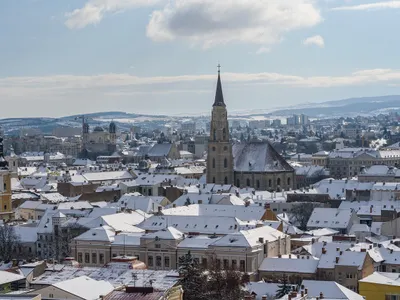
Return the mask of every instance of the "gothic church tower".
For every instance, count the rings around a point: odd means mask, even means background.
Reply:
[[[229,136],[229,127],[227,117],[227,111],[223,96],[220,74],[220,66],[218,66],[218,78],[215,99],[212,110],[210,132],[210,136],[208,144],[207,167],[207,183],[226,184],[233,184],[234,179],[233,176],[233,162],[232,147]]]

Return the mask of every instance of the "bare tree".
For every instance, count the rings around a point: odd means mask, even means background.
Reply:
[[[6,224],[2,225],[4,226],[0,226],[0,257],[3,261],[8,262],[15,258],[16,249],[20,246],[20,237],[17,235],[13,226]]]
[[[298,224],[300,229],[302,230],[306,230],[308,221],[314,209],[318,205],[315,203],[310,202],[306,202],[304,203],[294,204],[291,210],[290,211],[291,217],[291,221]]]

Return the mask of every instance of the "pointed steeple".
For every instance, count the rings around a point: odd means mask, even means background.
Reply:
[[[225,107],[227,105],[225,105],[223,96],[222,87],[220,76],[220,65],[218,65],[218,76],[216,92],[215,99],[213,106],[221,106]]]

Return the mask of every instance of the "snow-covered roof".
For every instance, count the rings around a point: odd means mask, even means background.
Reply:
[[[85,227],[92,228],[101,226],[106,225],[112,228],[116,231],[129,232],[143,232],[143,230],[137,227],[138,224],[144,221],[146,217],[150,217],[150,215],[144,215],[139,213],[135,211],[130,212],[132,213],[119,213],[108,215],[100,216],[85,224]]]
[[[349,226],[353,213],[350,209],[323,208],[316,207],[313,211],[307,223],[307,227],[312,228],[326,228],[345,229]]]
[[[147,153],[147,154],[150,158],[153,157],[161,157],[168,156],[171,150],[172,146],[172,144],[170,143],[163,143],[159,144],[155,144]]]
[[[341,251],[334,252],[332,251],[327,251],[326,253],[321,255],[319,263],[317,268],[326,269],[334,269],[335,265],[342,266],[350,266],[357,267],[360,271],[362,268],[365,260],[367,256],[366,252]],[[338,257],[338,263],[336,261]]]
[[[42,193],[41,196],[42,199],[50,202],[53,203],[63,202],[67,200],[67,198],[60,194],[61,193],[55,192],[53,193]]]
[[[236,218],[232,217],[199,216],[177,216],[172,215],[168,216],[153,216],[145,220],[145,221],[138,225],[141,228],[146,230],[155,231],[165,228],[169,226],[173,226],[180,231],[185,233],[194,232],[202,234],[227,234],[239,231],[238,223]]]
[[[94,300],[98,299],[102,296],[106,295],[113,291],[114,289],[113,285],[107,281],[102,280],[98,281],[90,278],[86,276],[81,276],[75,278],[63,281],[58,282],[53,284],[53,286],[66,292],[74,295],[82,299],[89,300]]]
[[[206,249],[212,244],[216,241],[222,237],[217,237],[205,235],[196,235],[194,236],[189,236],[182,241],[178,244],[178,248],[202,249]]]
[[[125,170],[126,171],[115,171],[99,172],[83,173],[82,175],[86,181],[93,182],[106,181],[111,180],[109,181],[120,180],[131,180],[133,179],[133,175],[129,172]]]
[[[2,285],[13,282],[21,280],[24,280],[24,276],[6,271],[0,270],[0,285]]]
[[[184,234],[180,231],[176,229],[173,227],[170,226],[168,227],[155,232],[149,233],[145,235],[143,235],[142,239],[152,239],[171,240],[179,240],[184,238]]]
[[[312,298],[312,299],[320,297],[320,293],[323,293],[323,299],[333,299],[337,300],[341,299],[346,300],[364,300],[364,297],[345,287],[334,281],[307,280],[303,280],[301,286],[302,288],[304,285],[304,289],[307,289],[307,293],[308,297]]]
[[[238,232],[229,234],[214,242],[211,246],[218,247],[253,247],[258,245],[262,245],[259,238],[263,238],[265,242],[271,242],[288,237],[286,234],[269,226],[264,226],[256,228],[247,230],[242,230]]]
[[[110,243],[114,241],[115,233],[114,229],[106,225],[96,228],[92,228],[75,238],[73,239],[80,241],[95,241],[110,242]]]
[[[94,207],[87,201],[76,201],[72,202],[63,202],[58,204],[58,209],[63,210],[75,209],[78,210],[92,209]]]
[[[316,273],[319,261],[318,259],[311,256],[302,256],[299,258],[295,255],[291,255],[291,258],[287,257],[266,257],[262,262],[259,268],[259,271],[275,272],[290,273],[301,273],[312,274]]]
[[[293,171],[293,169],[279,154],[273,147],[269,142],[250,142],[248,143],[237,143],[233,145],[232,150],[233,155],[234,159],[234,170],[240,172],[265,172],[288,171]]]
[[[206,216],[235,217],[243,221],[261,220],[266,211],[265,207],[255,206],[233,205],[223,205],[201,204],[193,204],[186,206],[180,206],[173,208],[166,209],[162,210],[163,215],[202,216]]]
[[[380,272],[374,272],[374,273],[359,280],[359,282],[371,283],[383,285],[398,286],[400,286],[400,277],[398,273]]]

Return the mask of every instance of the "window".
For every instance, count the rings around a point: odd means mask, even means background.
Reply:
[[[214,157],[212,160],[212,168],[215,168],[216,164],[215,159]]]
[[[227,168],[228,166],[228,161],[226,157],[224,160],[224,168]]]
[[[213,183],[217,182],[216,181],[214,176],[213,179]]]
[[[82,258],[83,258],[82,254],[80,251],[78,254],[78,262],[81,263],[83,262]]]
[[[220,268],[221,266],[221,260],[220,259],[216,259],[216,268]]]
[[[245,271],[245,260],[240,260],[240,271],[243,272]]]
[[[54,298],[54,295],[53,294],[49,294],[49,298]]]
[[[272,187],[272,181],[270,178],[268,181],[268,186],[271,187]]]
[[[155,248],[161,248],[161,244],[155,244]]]
[[[216,151],[216,147],[212,147],[212,151]]]
[[[237,187],[240,187],[240,180],[238,178],[236,183]]]
[[[232,260],[232,269],[236,270],[237,268],[237,260]]]
[[[202,258],[202,266],[203,268],[207,268],[207,258]]]
[[[279,177],[277,180],[277,186],[280,186],[281,182],[281,179]]]
[[[105,254],[101,253],[99,255],[99,262],[100,264],[104,264],[105,263],[104,259],[104,255]]]
[[[97,264],[97,253],[92,253],[92,264]]]
[[[225,152],[228,151],[228,147],[226,146],[225,145],[223,149]]]
[[[3,186],[3,191],[6,191],[7,189],[7,184],[5,182]]]
[[[214,128],[213,133],[213,140],[216,140],[216,131]]]
[[[261,188],[260,187],[260,182],[258,179],[256,182],[257,189]]]
[[[227,184],[228,184],[228,178],[226,176],[224,179],[224,183]]]
[[[167,256],[165,256],[164,259],[164,266],[168,268],[170,267],[170,258]]]
[[[224,269],[228,269],[229,267],[229,261],[226,259],[223,260],[223,265]]]
[[[156,267],[161,267],[162,265],[162,264],[161,261],[162,263],[161,257],[162,256],[156,256]]]
[[[223,128],[223,138],[225,141],[226,137],[226,130],[227,129]]]
[[[246,182],[246,183],[249,188],[250,184],[250,179],[248,178]]]
[[[148,266],[152,267],[153,265],[153,256],[149,256],[148,259]]]
[[[7,210],[7,205],[4,205],[4,210]]]
[[[90,257],[89,253],[85,253],[85,263],[90,263]]]
[[[290,186],[291,184],[291,178],[289,178],[291,177],[287,178],[287,185]]]

